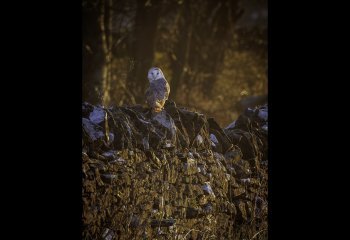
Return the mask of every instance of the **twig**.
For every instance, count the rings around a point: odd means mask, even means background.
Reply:
[[[182,239],[183,240],[185,240],[187,236],[191,231],[195,231],[202,232],[202,231],[194,229],[190,229],[192,230],[188,231]]]
[[[255,234],[251,239],[250,237],[250,240],[254,239],[258,234],[262,232],[267,230],[268,229],[263,229],[261,230]]]

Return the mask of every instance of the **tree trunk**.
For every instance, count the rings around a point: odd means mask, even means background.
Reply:
[[[180,19],[178,29],[179,27],[179,36],[175,46],[174,55],[175,56],[171,58],[172,77],[170,85],[171,89],[172,97],[176,99],[177,90],[181,84],[185,84],[183,80],[186,74],[185,74],[184,70],[188,62],[189,55],[190,51],[192,36],[192,29],[193,23],[192,14],[189,1],[186,1],[183,5],[179,14],[184,16]]]
[[[152,66],[153,62],[158,19],[161,0],[149,1],[145,0],[141,0],[137,2],[137,8],[135,20],[135,28],[131,53],[133,63],[133,67],[128,75],[127,84],[127,88],[131,93],[134,97],[137,103],[144,103],[144,93],[146,89],[148,83],[147,76],[148,69]],[[145,3],[150,3],[150,5]]]
[[[100,16],[100,8],[101,2],[98,2],[96,6],[90,1],[83,7],[82,11],[83,29],[82,27],[83,41],[83,46],[82,53],[83,57],[82,68],[82,78],[83,76],[82,86],[83,100],[96,104],[100,103],[99,93],[102,87],[101,80],[102,69],[104,64],[104,57],[102,47],[100,40],[100,36],[101,32],[99,20]]]
[[[207,51],[207,60],[200,64],[201,70],[208,77],[205,77],[202,86],[203,91],[206,95],[210,97],[219,73],[222,69],[225,55],[225,49],[227,49],[229,38],[230,29],[241,16],[243,12],[238,8],[238,0],[222,0],[213,5],[209,4],[207,10],[209,14],[215,9],[215,14],[213,18],[212,26],[208,28],[215,30],[209,36]],[[202,36],[208,35],[204,29]]]
[[[102,71],[102,105],[107,107],[110,103],[110,94],[112,74],[112,48],[111,50],[112,44],[113,39],[111,30],[112,30],[113,5],[113,0],[109,0],[107,5],[105,0],[102,0],[101,8],[100,23],[102,42],[102,47],[104,55],[104,65]],[[106,14],[106,8],[108,11],[108,17]],[[106,27],[107,24],[108,30]]]

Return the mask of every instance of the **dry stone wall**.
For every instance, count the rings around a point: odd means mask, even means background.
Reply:
[[[177,107],[174,102],[168,101],[162,113],[153,115],[147,109],[140,106],[103,108],[86,103],[82,104],[82,116],[83,148],[82,157],[83,239],[249,239],[267,239],[267,119],[267,106],[248,110],[224,130],[212,118],[208,119],[202,114]]]

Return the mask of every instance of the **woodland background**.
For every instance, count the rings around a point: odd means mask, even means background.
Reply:
[[[268,79],[267,78],[267,0],[204,0],[198,1],[188,0],[82,0],[83,30],[82,55],[83,61],[83,101],[106,106],[144,104],[144,93],[148,85],[147,72],[151,66],[157,66],[162,69],[171,87],[170,99],[174,100],[177,104],[213,117],[224,127],[231,122],[250,104],[261,104],[261,99],[266,100]]]

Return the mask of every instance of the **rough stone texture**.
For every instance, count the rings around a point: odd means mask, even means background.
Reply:
[[[223,129],[212,119],[207,119],[204,115],[177,107],[174,102],[168,101],[164,112],[152,116],[148,109],[139,106],[127,107],[112,107],[108,109],[83,103],[83,149],[82,158],[83,180],[83,239],[244,239],[267,239],[267,106],[249,109],[227,128]]]

